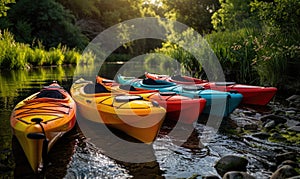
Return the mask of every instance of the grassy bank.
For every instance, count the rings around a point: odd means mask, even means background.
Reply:
[[[28,44],[20,43],[15,41],[13,36],[10,32],[3,30],[5,31],[0,31],[0,68],[10,69],[14,69],[29,68],[33,66],[46,66],[53,65],[72,64],[76,64],[80,62],[88,63],[88,61],[93,60],[92,55],[88,54],[81,59],[81,53],[74,49],[70,49],[65,46],[60,45],[54,48],[50,48],[49,50],[45,50],[43,46],[39,43],[36,47],[32,47]]]
[[[206,38],[219,59],[224,71],[228,73],[227,75],[238,82],[263,85],[268,86],[275,86],[283,90],[291,90],[297,92],[300,86],[299,79],[300,75],[299,71],[300,65],[300,46],[297,45],[296,35],[290,35],[290,36],[272,31],[263,32],[247,28],[249,29],[242,29],[231,32],[219,32],[206,36]]]

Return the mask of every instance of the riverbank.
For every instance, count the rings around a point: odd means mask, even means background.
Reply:
[[[271,172],[270,179],[287,178],[296,176],[300,178],[300,155],[296,148],[300,146],[300,95],[293,95],[285,99],[284,103],[272,102],[264,108],[258,107],[250,106],[242,106],[234,111],[230,116],[224,120],[220,131],[225,134],[244,142],[248,145],[256,148],[265,149],[265,153],[263,155],[254,151],[250,151],[257,155],[257,160],[261,160]],[[238,177],[243,178],[255,178],[247,173],[248,164],[249,162],[247,158],[249,154],[245,151],[244,155],[238,156],[232,155],[224,156],[216,163],[215,167],[219,174],[224,178]],[[278,146],[286,146],[286,148],[291,150],[280,151],[274,152]]]

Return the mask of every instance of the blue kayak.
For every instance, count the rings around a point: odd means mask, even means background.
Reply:
[[[152,90],[157,90],[161,92],[175,92],[181,95],[193,98],[204,98],[207,100],[205,108],[203,112],[205,114],[210,114],[218,116],[226,117],[239,105],[243,98],[242,94],[238,93],[234,91],[229,92],[225,92],[207,89],[205,89],[200,85],[179,85],[171,82],[160,80],[154,80],[149,78],[143,79],[138,79],[134,77],[128,77],[118,74],[117,79],[118,83],[125,85],[130,85],[136,88]]]

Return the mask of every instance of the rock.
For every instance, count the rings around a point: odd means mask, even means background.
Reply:
[[[271,137],[275,140],[282,141],[286,141],[287,139],[280,134],[278,133],[274,133]]]
[[[281,109],[276,109],[274,112],[275,115],[281,115],[285,114],[285,111]]]
[[[245,172],[231,171],[232,172],[227,172],[223,177],[222,179],[255,179],[255,177],[254,177],[249,174]]]
[[[263,126],[267,129],[272,129],[276,127],[276,125],[275,121],[272,120],[268,122]]]
[[[291,107],[290,107],[285,110],[290,111],[294,111],[299,112],[300,110],[299,108]]]
[[[246,167],[248,164],[248,160],[244,157],[237,156],[233,155],[223,156],[216,164],[215,167],[219,175],[222,176],[226,173],[230,171],[246,171]]]
[[[231,118],[231,125],[233,128],[242,127],[246,124],[247,124],[246,119],[247,118],[241,117],[235,117]]]
[[[286,152],[288,153],[278,154],[275,156],[276,162],[278,164],[282,163],[284,161],[289,160],[294,161],[298,160],[296,158],[297,154],[294,152]]]
[[[220,179],[220,177],[213,175],[211,176],[203,176],[202,179]]]
[[[271,135],[269,133],[263,132],[260,132],[252,134],[253,137],[261,139],[266,139],[270,137]]]
[[[300,125],[300,122],[295,120],[288,120],[286,123],[287,128],[288,127],[292,127]]]
[[[296,162],[291,160],[286,160],[284,161],[277,167],[280,168],[285,165],[288,165],[294,168],[298,168],[299,166],[300,165]]]
[[[257,130],[258,126],[257,124],[246,124],[244,127],[245,130]]]
[[[300,132],[300,126],[294,126],[287,129],[289,131]]]
[[[288,165],[285,165],[275,171],[270,178],[271,179],[285,179],[289,177],[297,176],[298,174],[293,167],[292,167]]]
[[[300,95],[292,95],[292,96],[286,99],[290,104],[289,105],[289,106],[294,107],[300,107]]]
[[[300,95],[293,95],[288,98],[286,100],[290,102],[300,102]]]
[[[286,123],[288,119],[286,117],[272,114],[267,115],[263,116],[259,119],[263,122],[267,122],[268,120],[272,120],[274,121],[276,125],[282,123]]]
[[[285,111],[285,114],[288,116],[294,116],[296,113],[296,111],[292,110],[287,110],[289,111]]]

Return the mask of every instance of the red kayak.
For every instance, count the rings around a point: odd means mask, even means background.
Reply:
[[[188,124],[191,124],[197,120],[199,116],[202,112],[206,104],[206,100],[203,98],[191,98],[179,95],[174,92],[160,92],[157,90],[147,90],[135,88],[129,85],[120,85],[114,81],[97,76],[97,83],[103,85],[105,88],[113,93],[119,94],[120,93],[125,93],[134,94],[142,96],[145,100],[156,101],[160,105],[165,108],[167,112],[166,119],[169,119],[177,121]]]
[[[265,105],[269,103],[272,98],[273,98],[277,91],[277,88],[273,87],[266,87],[247,85],[239,84],[235,84],[235,82],[208,82],[207,80],[203,80],[191,77],[178,75],[172,76],[155,74],[146,72],[145,75],[148,78],[163,80],[179,84],[192,85],[200,85],[204,87],[206,89],[210,89],[229,92],[230,91],[235,91],[242,94],[243,98],[242,102],[243,104],[260,105]]]

